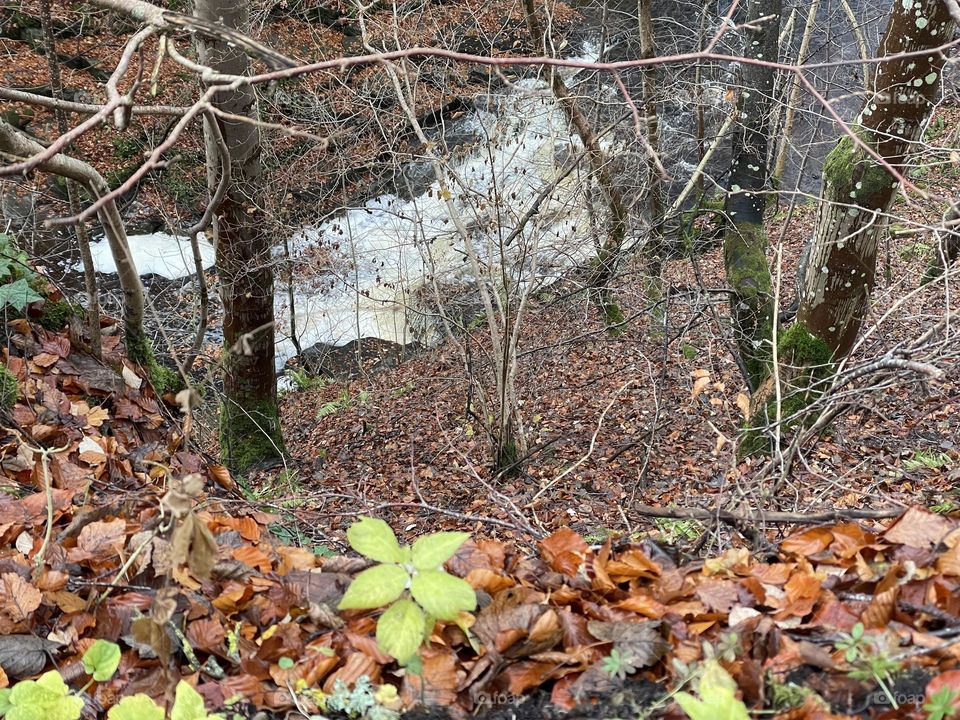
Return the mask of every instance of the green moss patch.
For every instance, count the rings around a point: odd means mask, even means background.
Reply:
[[[19,383],[17,378],[5,365],[0,368],[0,406],[7,410],[11,409],[18,400],[20,396]]]

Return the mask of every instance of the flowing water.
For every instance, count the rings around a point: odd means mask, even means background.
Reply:
[[[375,337],[400,344],[434,342],[442,335],[437,308],[447,303],[478,304],[477,281],[491,293],[512,292],[548,284],[593,256],[603,209],[591,206],[580,143],[542,78],[528,77],[475,100],[470,110],[447,126],[445,140],[456,138],[456,152],[442,164],[447,184],[441,184],[429,160],[411,164],[406,175],[421,178],[414,190],[399,181],[393,191],[366,198],[316,227],[305,227],[290,239],[294,258],[309,247],[320,247],[329,260],[323,273],[305,278],[295,272],[293,313],[299,344],[339,346],[358,338]],[[691,66],[668,65],[658,69],[658,83],[671,91],[658,99],[664,164],[674,179],[673,191],[684,184],[697,159]],[[587,71],[563,70],[564,78],[577,92],[596,101],[598,126],[617,120],[615,130],[602,136],[611,157],[622,156],[624,184],[642,185],[643,154],[619,91],[610,77]],[[616,0],[605,11],[583,3],[584,22],[576,43],[582,58],[620,60],[639,56],[635,20],[636,2]],[[129,238],[141,273],[176,279],[191,274],[193,263],[185,239],[154,233]],[[820,112],[805,98],[796,134],[796,145],[813,150],[804,175],[791,163],[785,185],[816,193],[820,163],[837,134],[829,126],[824,130]],[[688,51],[697,47],[701,5],[672,1],[654,3],[658,45]],[[828,1],[812,46],[812,60],[850,59],[858,53],[843,14]],[[735,77],[733,67],[714,64],[704,68],[708,126],[716,128],[730,108],[725,96]],[[847,117],[858,104],[858,77],[851,68],[815,72],[815,79]],[[278,326],[277,367],[297,353],[290,335],[290,310],[286,288],[278,282],[276,301]],[[870,7],[856,8],[871,46],[876,46],[884,13]],[[105,241],[93,246],[99,271],[113,272]],[[621,76],[634,99],[640,95],[640,72],[628,71]],[[725,7],[717,7],[706,33],[712,37]],[[204,242],[204,265],[212,264],[212,248]],[[728,162],[721,151],[714,165],[719,172]],[[644,221],[639,218],[631,232],[642,236]],[[805,18],[798,16],[795,48]],[[735,36],[728,50],[735,52]]]

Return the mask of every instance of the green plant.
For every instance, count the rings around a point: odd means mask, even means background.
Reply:
[[[678,692],[674,698],[686,714],[693,720],[713,720],[720,718],[727,720],[749,720],[746,707],[742,701],[736,698],[736,683],[726,670],[714,658],[705,662],[697,683],[697,691],[699,699],[686,692]]]
[[[31,284],[35,274],[28,265],[28,256],[15,245],[10,237],[4,234],[0,234],[0,308],[9,305],[14,311],[23,312],[27,304],[44,299],[36,291]]]
[[[135,137],[128,135],[121,135],[113,138],[112,143],[114,147],[114,153],[118,158],[125,159],[129,159],[141,154],[142,148],[140,141]]]
[[[612,677],[618,677],[621,681],[625,680],[627,676],[636,672],[638,668],[631,664],[630,659],[623,654],[619,649],[615,648],[602,660],[602,667],[605,672]]]
[[[850,633],[841,633],[841,638],[835,644],[836,648],[843,651],[845,660],[851,667],[847,673],[850,678],[863,681],[873,679],[886,696],[892,707],[896,709],[898,705],[889,685],[893,673],[901,668],[900,662],[891,657],[885,648],[878,645],[876,641],[866,636],[864,625],[858,622],[851,629]]]
[[[376,639],[380,648],[403,664],[408,664],[431,633],[436,620],[459,621],[461,612],[472,612],[476,606],[476,593],[466,581],[446,573],[442,566],[470,536],[465,532],[439,532],[419,538],[411,545],[401,546],[390,527],[382,520],[364,517],[348,529],[347,538],[352,548],[362,555],[380,563],[358,574],[348,588],[339,605],[340,609],[370,609],[390,605],[377,622]]]
[[[375,689],[372,685],[369,677],[363,674],[355,683],[351,690],[341,679],[336,680],[333,687],[333,691],[324,701],[325,710],[342,712],[350,718],[364,718],[364,720],[394,720],[399,717],[399,713],[384,706],[384,702],[389,702],[396,699],[396,689],[390,685],[384,685]]]
[[[322,376],[317,376],[311,375],[303,368],[289,368],[284,372],[299,391],[304,391],[326,387],[329,383],[328,379]]]
[[[343,388],[337,399],[326,403],[320,407],[317,413],[317,419],[321,419],[328,416],[355,405],[364,405],[368,400],[371,394],[366,390],[362,390],[357,394],[356,398],[351,398],[348,388]]]
[[[5,366],[0,366],[0,407],[10,410],[20,397],[18,378]]]
[[[938,470],[952,465],[953,461],[947,453],[921,450],[914,453],[912,458],[903,461],[903,468],[909,472],[913,472],[925,469],[932,470]]]
[[[84,706],[82,694],[94,682],[104,682],[113,677],[119,666],[121,655],[119,645],[98,638],[82,656],[83,669],[91,678],[80,690],[72,693],[58,671],[52,669],[35,680],[22,680],[12,687],[0,690],[0,716],[9,720],[79,720]],[[144,693],[123,698],[107,712],[107,720],[164,720],[164,709]],[[170,715],[171,720],[223,720],[221,715],[207,714],[202,696],[186,682],[180,681],[176,688],[175,700]]]
[[[945,686],[930,697],[930,701],[922,706],[927,713],[926,720],[946,720],[958,717],[958,711],[955,704],[959,694],[950,688]]]
[[[655,518],[654,523],[660,533],[662,540],[669,544],[674,544],[682,540],[694,540],[700,537],[704,530],[702,524],[695,520],[687,519]]]

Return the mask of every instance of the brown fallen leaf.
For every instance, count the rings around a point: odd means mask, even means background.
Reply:
[[[660,631],[661,621],[616,621],[612,622],[590,621],[588,627],[590,634],[599,640],[612,643],[630,665],[638,669],[654,665],[663,657],[669,646]]]
[[[888,542],[900,544],[916,548],[927,548],[936,546],[954,529],[955,524],[945,517],[919,507],[911,507],[884,533],[884,537]]]

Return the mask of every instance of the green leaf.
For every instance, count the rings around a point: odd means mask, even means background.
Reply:
[[[165,714],[163,708],[147,695],[141,693],[123,698],[107,712],[107,720],[164,720]]]
[[[714,659],[703,664],[704,669],[698,684],[698,691],[702,699],[697,699],[687,693],[677,693],[674,698],[692,720],[749,720],[749,716],[743,702],[735,697],[736,685],[732,677]]]
[[[82,660],[85,670],[96,682],[103,682],[109,680],[118,669],[121,657],[120,647],[115,643],[98,638],[83,655]]]
[[[423,609],[432,616],[442,620],[452,621],[456,619],[461,611],[473,611],[476,607],[476,594],[473,588],[464,580],[438,570],[423,570],[414,577],[411,586],[411,594]]]
[[[383,564],[367,569],[356,576],[338,605],[338,609],[370,609],[380,607],[388,604],[400,597],[406,587],[409,577],[407,571],[397,565]]]
[[[69,689],[58,672],[54,670],[46,673],[35,681],[20,681],[12,690],[8,699],[12,705],[5,717],[9,720],[79,720],[83,706],[83,701],[80,697],[69,695]]]
[[[0,285],[0,308],[4,305],[8,304],[16,310],[21,311],[25,308],[28,303],[40,300],[43,298],[30,287],[25,278],[21,278],[11,283]]]
[[[294,660],[288,657],[282,657],[278,659],[278,665],[280,669],[287,670],[292,669],[295,664]]]
[[[414,542],[412,550],[412,561],[415,568],[419,570],[430,570],[439,568],[452,556],[469,537],[469,533],[457,532],[440,532],[419,538]]]
[[[403,664],[414,656],[421,644],[423,638],[424,616],[423,612],[417,604],[410,600],[402,599],[393,604],[380,618],[377,625],[376,636],[377,643],[381,650],[389,654]]]
[[[182,680],[176,686],[175,698],[169,720],[220,720],[221,715],[207,714],[202,696],[191,686],[186,682]]]
[[[10,701],[10,697],[12,690],[9,688],[0,689],[0,717],[2,717],[13,707]]]
[[[387,523],[379,519],[364,517],[347,530],[347,538],[352,548],[360,554],[377,561],[388,563],[399,563],[405,561],[405,555],[402,551],[394,533]]]

